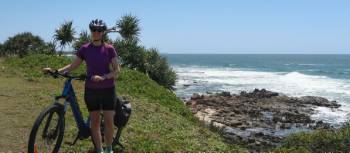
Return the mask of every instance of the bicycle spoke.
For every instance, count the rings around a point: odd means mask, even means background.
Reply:
[[[59,128],[60,125],[59,120],[59,114],[55,113],[57,112],[52,112],[46,116],[42,122],[43,123],[39,126],[37,138],[35,142],[36,148],[38,152],[39,153],[45,152],[49,153],[53,152],[52,151],[55,147],[58,136]]]

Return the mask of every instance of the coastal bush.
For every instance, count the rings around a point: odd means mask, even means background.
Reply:
[[[75,51],[79,50],[82,45],[86,43],[91,42],[91,36],[89,32],[85,30],[83,30],[79,35],[78,39],[73,43],[73,45],[74,51]]]
[[[2,49],[2,55],[4,56],[17,55],[21,57],[23,57],[28,54],[31,53],[36,53],[40,52],[47,47],[44,41],[38,36],[36,36],[29,32],[25,32],[14,35],[13,37],[9,37],[4,43]]]
[[[47,42],[45,46],[36,53],[43,54],[53,55],[56,54],[56,47],[57,49],[56,44],[55,42]]]
[[[306,148],[302,146],[296,146],[298,147],[293,147],[288,149],[284,148],[280,148],[273,151],[275,153],[313,153],[312,151],[307,148]]]
[[[146,72],[145,67],[145,51],[144,47],[140,46],[139,46],[137,41],[129,41],[122,39],[116,39],[118,40],[114,41],[113,46],[118,50],[118,54],[120,58],[120,62],[122,66],[125,66],[129,68],[137,70],[144,73]]]
[[[3,57],[5,53],[3,48],[3,44],[0,43],[0,58],[2,55]]]
[[[350,149],[350,128],[349,124],[345,124],[344,126],[339,129],[333,129],[329,130],[325,129],[317,130],[312,132],[306,133],[307,132],[298,133],[288,136],[283,142],[282,146],[274,151],[278,152],[281,150],[293,150],[302,148],[309,151],[314,153],[323,152],[348,152]]]
[[[146,72],[149,76],[150,78],[154,80],[159,84],[165,87],[165,88],[172,89],[175,84],[176,78],[176,74],[169,65],[166,58],[159,55],[157,49],[153,48],[146,50],[146,65],[145,63],[146,68]]]

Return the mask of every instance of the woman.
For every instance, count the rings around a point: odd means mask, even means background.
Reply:
[[[119,72],[119,67],[117,59],[117,54],[113,46],[103,43],[103,35],[107,28],[105,23],[101,20],[96,19],[90,22],[89,26],[92,36],[92,42],[83,45],[76,53],[76,57],[72,63],[58,70],[59,73],[68,73],[78,67],[85,60],[87,67],[87,78],[90,78],[85,81],[85,88],[84,99],[88,109],[91,119],[91,129],[92,137],[96,147],[97,153],[103,152],[100,128],[100,112],[102,109],[104,117],[106,146],[105,153],[113,153],[112,149],[113,133],[114,133],[113,124],[114,109],[116,100],[114,79]],[[52,68],[44,68],[43,72],[52,71]]]

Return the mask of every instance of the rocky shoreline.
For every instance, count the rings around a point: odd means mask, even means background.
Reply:
[[[324,98],[312,96],[296,97],[289,97],[279,93],[273,92],[263,89],[256,89],[250,93],[243,91],[239,94],[232,94],[228,92],[216,93],[215,94],[209,93],[204,95],[200,95],[195,92],[190,99],[185,101],[186,105],[191,109],[193,114],[198,118],[208,124],[215,126],[223,131],[223,135],[229,142],[242,145],[248,148],[253,152],[268,151],[272,148],[278,146],[284,137],[292,133],[303,131],[308,131],[321,128],[332,128],[330,124],[311,119],[311,115],[315,113],[315,107],[326,107],[334,109],[341,107],[334,101],[330,101]]]

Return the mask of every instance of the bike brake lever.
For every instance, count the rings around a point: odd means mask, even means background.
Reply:
[[[51,72],[51,74],[54,78],[58,78],[59,74],[58,70],[53,71],[55,72]]]

